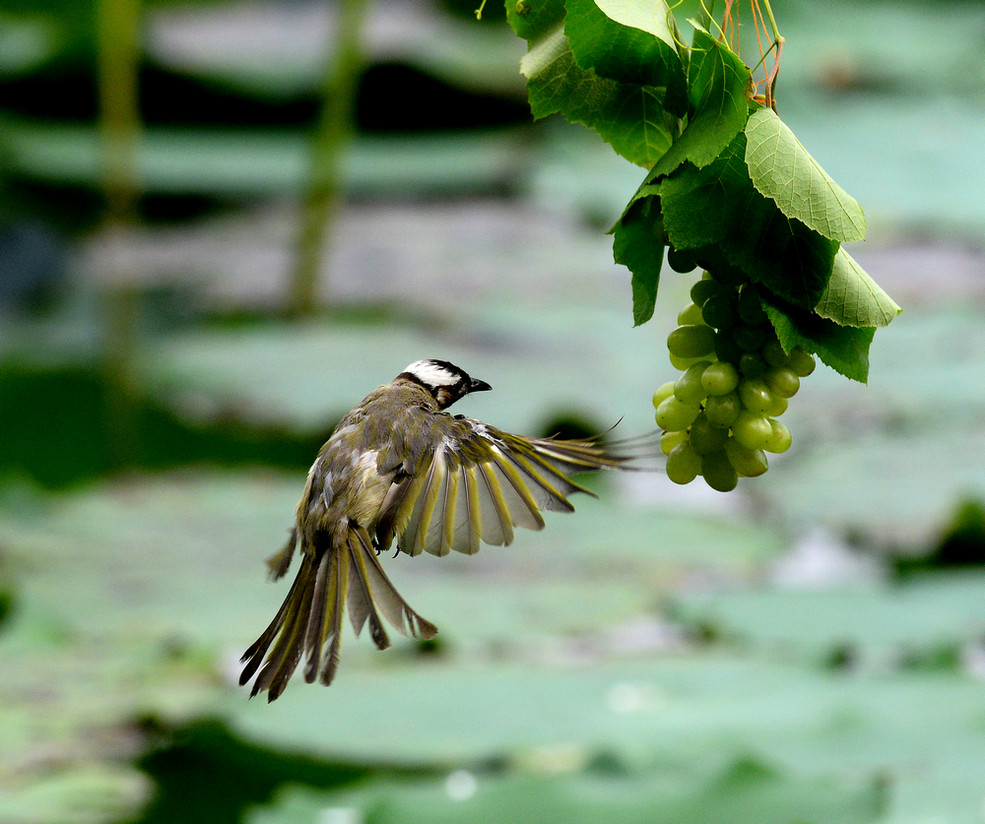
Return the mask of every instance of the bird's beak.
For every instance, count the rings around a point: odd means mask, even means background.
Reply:
[[[468,392],[487,391],[493,388],[485,381],[475,379],[471,379]]]

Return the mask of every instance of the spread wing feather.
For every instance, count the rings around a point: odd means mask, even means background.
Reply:
[[[566,495],[581,489],[546,463],[539,460],[535,453],[528,455],[512,452],[505,453],[520,476],[527,484],[538,506],[542,509],[550,511],[573,511],[574,508],[567,499]]]
[[[459,480],[460,486],[456,503],[455,531],[451,544],[454,550],[467,554],[474,554],[478,552],[483,534],[478,484],[475,467],[462,464],[459,468]]]
[[[383,548],[396,536],[398,549],[415,556],[423,551],[442,556],[453,550],[474,555],[482,542],[502,546],[512,543],[514,526],[536,530],[544,528],[543,511],[574,511],[568,495],[589,490],[572,480],[569,475],[620,465],[626,458],[608,453],[603,445],[591,440],[564,440],[522,438],[465,418],[445,418],[441,421],[449,430],[416,481],[399,480],[384,502],[377,538]]]
[[[542,530],[545,524],[533,492],[516,469],[513,460],[509,457],[497,446],[493,446],[491,463],[496,473],[496,479],[502,491],[508,511],[514,525],[534,530]]]
[[[439,503],[445,483],[446,467],[440,448],[432,460],[423,478],[419,489],[413,488],[407,490],[406,502],[413,507],[404,532],[413,541],[408,547],[400,546],[404,551],[412,555],[419,555],[427,546],[435,510],[440,512]]]
[[[480,480],[478,486],[479,494],[478,499],[481,540],[492,545],[510,545],[513,540],[513,520],[501,488],[492,467],[485,463],[478,463],[475,468]]]
[[[450,460],[448,464],[452,464],[446,472],[443,494],[440,543],[438,551],[438,555],[447,555],[452,549],[455,542],[456,531],[461,528],[458,523],[458,499],[460,494],[459,489],[461,484],[461,465],[455,465],[455,460]]]

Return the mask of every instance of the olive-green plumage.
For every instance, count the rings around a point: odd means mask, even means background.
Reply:
[[[358,634],[366,623],[379,650],[390,644],[382,619],[404,634],[431,639],[438,631],[402,599],[379,563],[378,554],[396,542],[399,550],[409,554],[477,553],[481,543],[500,545],[512,543],[514,526],[540,530],[545,524],[540,510],[573,511],[567,495],[585,489],[567,476],[620,465],[628,458],[609,453],[595,440],[563,440],[514,436],[486,424],[442,411],[467,393],[491,388],[448,362],[431,360],[414,362],[390,384],[379,387],[343,418],[316,458],[296,510],[295,524],[286,547],[268,561],[275,579],[287,572],[296,548],[300,548],[301,566],[284,602],[265,631],[243,656],[242,685],[256,675],[251,696],[267,689],[271,702],[281,694],[303,656],[305,680],[331,683],[337,669],[345,611]]]

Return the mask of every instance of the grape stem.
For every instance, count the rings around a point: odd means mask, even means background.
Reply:
[[[765,87],[766,104],[775,111],[775,86],[779,72],[782,49],[786,39],[780,34],[769,0],[763,0],[773,39],[773,45],[770,50],[775,49],[775,58],[771,70],[767,73]]]
[[[761,0],[766,14],[760,6],[760,0],[750,0],[751,13],[756,27],[756,36],[759,41],[759,25],[761,21],[764,29],[769,26],[772,43],[764,52],[760,41],[761,60],[751,70],[756,71],[760,66],[764,66],[764,94],[755,98],[775,111],[775,89],[780,67],[781,54],[785,39],[780,33],[769,0]],[[726,0],[721,31],[724,38],[724,32],[730,25],[732,10],[736,0]],[[766,56],[774,52],[774,62],[769,71],[765,70]],[[738,43],[736,42],[734,50],[738,54]],[[738,19],[734,31],[738,32]]]

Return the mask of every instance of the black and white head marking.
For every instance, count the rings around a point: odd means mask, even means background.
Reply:
[[[436,400],[440,409],[446,408],[470,392],[488,390],[492,388],[486,382],[473,379],[462,369],[447,361],[435,359],[424,359],[411,364],[396,378],[413,381],[428,390]]]

